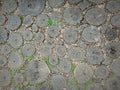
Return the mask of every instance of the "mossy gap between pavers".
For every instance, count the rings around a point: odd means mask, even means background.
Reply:
[[[59,26],[59,23],[51,19],[49,19],[48,22],[48,26]]]
[[[72,75],[74,75],[74,71],[76,67],[77,66],[73,63],[71,63],[71,71]]]
[[[116,0],[116,1],[120,3],[120,0]]]
[[[28,86],[32,86],[36,88],[34,89],[38,89],[42,86],[41,85],[40,83],[30,83],[30,82],[26,85]]]
[[[32,55],[30,56],[29,56],[26,58],[28,62],[29,62],[34,60],[34,56]]]
[[[84,90],[87,90],[87,86],[91,85],[93,83],[93,79],[92,81],[91,79],[87,81],[84,85]]]
[[[43,59],[49,68],[53,67],[52,66],[49,61],[49,57],[43,57]]]

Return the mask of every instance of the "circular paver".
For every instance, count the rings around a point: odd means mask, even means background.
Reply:
[[[74,71],[74,75],[75,79],[79,82],[78,83],[82,84],[87,82],[92,76],[93,75],[93,71],[91,67],[87,64],[81,63],[83,64],[79,64],[75,69]]]
[[[54,11],[56,12],[52,12],[50,18],[55,21],[57,22],[61,21],[62,17],[62,14],[60,12]]]
[[[84,10],[90,6],[90,2],[89,4],[88,0],[83,0],[78,4],[80,5],[78,5],[80,9]]]
[[[3,68],[3,69],[0,70],[0,86],[8,86],[9,85],[11,81],[11,76],[10,78],[9,71],[8,70]]]
[[[107,0],[90,0],[88,1],[98,4],[103,3]]]
[[[69,51],[68,50],[68,54],[69,58],[73,60],[73,59],[77,61],[80,61],[81,60],[83,55],[82,50],[78,47],[71,47]]]
[[[33,45],[29,44],[24,44],[24,46],[22,48],[22,52],[24,56],[32,56],[35,52],[35,47]]]
[[[102,62],[103,58],[103,54],[101,50],[99,48],[95,47],[91,47],[87,49],[87,52],[86,57],[88,62],[92,64],[100,64]]]
[[[9,45],[5,44],[6,45],[2,45],[1,50],[2,55],[3,54],[7,54],[11,52],[11,47]]]
[[[113,73],[115,73],[116,76],[120,76],[120,60],[118,59],[116,59],[112,64],[110,67]]]
[[[59,61],[59,59],[57,55],[52,55],[49,57],[49,61],[51,65],[57,65]]]
[[[66,52],[66,47],[62,45],[56,45],[55,50],[56,50],[56,54],[61,57],[65,56]]]
[[[111,23],[112,25],[117,27],[120,28],[120,14],[116,14],[118,15],[114,15],[111,19]]]
[[[33,24],[32,27],[32,31],[37,32],[38,30],[38,26],[35,24]]]
[[[30,15],[35,16],[41,13],[43,10],[45,6],[45,2],[46,4],[45,0],[21,0],[23,1],[19,2],[19,11],[21,15]]]
[[[69,0],[67,1],[71,4],[78,4],[83,0]]]
[[[65,73],[69,73],[71,69],[71,63],[69,59],[67,58],[62,58],[59,63],[58,68],[61,72]]]
[[[95,7],[97,8],[92,8],[88,10],[85,16],[85,18],[89,24],[95,25],[99,25],[103,24],[106,20],[106,15],[107,17],[106,11],[105,13],[104,9],[99,8]]]
[[[35,36],[35,40],[40,43],[42,43],[45,38],[44,34],[40,32],[38,33],[36,33]]]
[[[41,14],[37,16],[36,23],[39,27],[43,27],[48,25],[49,17],[45,14]]]
[[[4,14],[0,14],[0,25],[3,25],[5,23],[6,19],[5,15]]]
[[[95,76],[96,74],[97,78],[103,78],[103,79],[107,77],[108,77],[109,73],[109,71],[107,67],[105,66],[101,66],[97,67],[95,71]]]
[[[57,37],[60,33],[60,29],[56,26],[50,26],[47,30],[47,34],[51,37]]]
[[[18,48],[23,44],[23,40],[21,35],[19,33],[15,32],[13,33],[11,33],[9,37],[9,41],[10,45],[14,48]]]
[[[112,78],[108,78],[106,82],[106,89],[109,90],[120,90],[120,80],[119,79],[115,77],[110,77]]]
[[[75,24],[80,23],[81,19],[82,21],[83,16],[81,11],[79,10],[81,9],[75,8],[71,7],[73,8],[66,8],[64,11],[63,17],[66,22],[71,25],[77,25]]]
[[[92,83],[91,85],[87,86],[87,89],[85,90],[104,90],[102,85],[99,83]]]
[[[64,77],[60,75],[54,75],[51,80],[51,84],[53,88],[53,90],[61,90],[66,87],[66,81]]]
[[[29,62],[27,65],[26,73],[27,77],[27,80],[34,83],[41,83],[45,81],[47,79],[50,72],[50,71],[47,65],[44,61],[37,61],[36,60]]]
[[[107,29],[105,32],[105,36],[107,40],[115,40],[113,39],[117,38],[118,34],[117,35],[117,30],[113,29]]]
[[[48,44],[42,44],[39,48],[39,54],[44,57],[50,56],[52,52],[52,46]]]
[[[10,15],[9,17],[8,15],[8,19],[6,23],[8,29],[13,30],[14,30],[18,29],[21,24],[21,20],[19,16],[14,15]]]
[[[1,10],[9,14],[10,13],[14,11],[15,11],[16,7],[17,9],[17,4],[16,0],[1,0],[2,6],[1,8],[3,9]]]
[[[32,26],[33,20],[32,16],[28,15],[25,17],[24,16],[23,23],[26,27],[29,27],[31,24]]]
[[[5,42],[8,38],[8,33],[5,29],[1,27],[0,30],[0,44]]]
[[[114,13],[120,10],[120,3],[118,1],[114,0],[109,0],[111,1],[108,1],[106,5],[106,10],[107,8],[110,12]]]
[[[0,56],[0,67],[3,67],[7,62],[7,60],[5,56],[1,55]]]
[[[111,42],[106,45],[106,49],[105,49],[107,56],[113,59],[118,58],[120,55],[120,42],[112,41],[114,42]]]
[[[33,37],[33,33],[29,30],[25,30],[24,32],[23,30],[22,36],[23,34],[23,39],[26,40],[32,40]]]
[[[92,26],[91,26],[84,28],[84,29],[82,33],[82,36],[86,41],[91,42],[96,42],[100,40],[100,31],[96,28],[98,27]]]
[[[48,0],[49,7],[50,6],[53,8],[57,8],[63,6],[65,4],[65,0]]]
[[[19,73],[15,75],[13,79],[14,80],[16,84],[21,84],[23,82],[24,78],[22,74],[20,73]]]
[[[8,57],[8,67],[9,65],[10,69],[15,70],[20,69],[18,68],[22,67],[23,61],[23,57],[19,54],[21,53],[15,52],[11,52],[9,56]]]
[[[76,42],[78,38],[77,35],[78,35],[77,31],[70,29],[66,30],[65,31],[63,34],[63,37],[64,41],[68,44],[72,44]]]

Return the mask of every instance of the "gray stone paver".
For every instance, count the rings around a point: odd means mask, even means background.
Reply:
[[[120,90],[120,40],[120,0],[0,0],[0,90]]]

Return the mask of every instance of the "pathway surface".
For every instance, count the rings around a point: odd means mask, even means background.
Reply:
[[[0,0],[0,90],[120,90],[120,0]]]

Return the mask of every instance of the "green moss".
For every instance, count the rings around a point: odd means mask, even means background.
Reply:
[[[84,85],[84,90],[87,90],[87,86],[91,85],[93,82],[92,80],[88,80]]]
[[[59,24],[59,23],[51,19],[49,19],[48,22],[48,26],[58,26]]]
[[[120,3],[120,0],[116,0],[116,1]]]
[[[24,90],[19,86],[18,87],[17,85],[16,90]]]
[[[88,61],[84,58],[83,57],[80,61],[80,63],[86,63]]]
[[[32,55],[33,56],[28,56],[27,59],[28,63],[29,62],[34,60],[34,56]]]
[[[44,59],[48,67],[51,68],[52,66],[49,61],[49,57],[45,57]]]
[[[11,72],[9,72],[12,77],[16,74],[16,71],[12,70],[9,71]]]
[[[76,65],[74,64],[71,65],[71,71],[73,75],[74,73],[74,69],[75,71]]]

